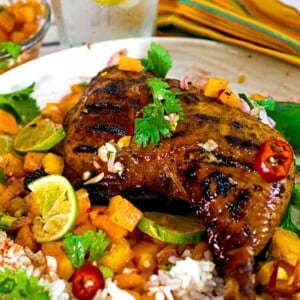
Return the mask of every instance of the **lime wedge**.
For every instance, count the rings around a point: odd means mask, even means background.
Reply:
[[[143,217],[138,224],[139,230],[148,235],[152,237],[167,243],[184,244],[188,244],[195,243],[203,239],[205,228],[199,217],[195,215],[188,216],[186,215],[172,215],[163,213],[155,212],[145,212]]]
[[[39,116],[22,128],[19,132],[15,138],[14,142],[14,146],[15,150],[22,152],[39,151],[47,151],[52,148],[60,142],[65,136],[65,132],[61,124],[57,124],[48,118],[46,118]]]
[[[1,136],[0,134],[0,154],[5,153],[9,153],[14,152],[14,140],[11,136],[2,134]]]
[[[78,208],[78,199],[74,190],[70,182],[64,177],[60,175],[48,175],[31,182],[27,187],[33,192],[40,207],[40,216],[35,217],[33,221],[33,226],[32,228],[34,236],[37,242],[41,243],[53,241],[60,239],[68,232],[72,230],[75,224],[79,209]]]

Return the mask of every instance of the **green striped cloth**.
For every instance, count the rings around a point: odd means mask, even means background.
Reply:
[[[294,8],[286,5],[276,0],[166,0],[160,0],[158,10],[158,33],[161,35],[182,35],[202,37],[236,45],[240,46],[275,57],[290,63],[300,66],[300,12]]]

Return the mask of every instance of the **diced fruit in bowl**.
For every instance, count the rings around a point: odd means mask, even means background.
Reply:
[[[14,67],[37,57],[39,52],[42,41],[49,28],[50,24],[51,12],[49,4],[46,0],[16,0],[12,1],[2,0],[0,2],[0,74]]]

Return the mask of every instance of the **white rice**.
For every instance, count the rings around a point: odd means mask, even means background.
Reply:
[[[170,257],[169,262],[175,265],[169,270],[171,271],[159,270],[157,275],[152,275],[149,281],[146,285],[150,294],[154,294],[156,300],[173,300],[177,299],[184,300],[219,300],[223,299],[224,285],[223,279],[216,277],[215,264],[212,262],[210,253],[206,251],[206,258],[200,261],[194,260],[185,254],[185,258]]]
[[[69,299],[68,287],[66,282],[58,277],[57,272],[57,264],[56,259],[52,257],[46,256],[40,250],[36,253],[32,252],[29,248],[25,247],[25,248],[20,245],[15,243],[12,239],[8,238],[6,233],[4,231],[0,231],[0,270],[7,268],[14,270],[20,269],[24,270],[28,274],[40,278],[40,281],[49,291],[50,296],[52,300],[65,300]]]
[[[172,256],[168,262],[174,265],[169,271],[163,270],[159,270],[157,275],[152,275],[144,287],[144,292],[154,295],[156,300],[219,300],[223,299],[224,285],[224,281],[216,275],[215,265],[212,260],[212,256],[208,250],[205,254],[205,258],[201,260],[193,260],[190,256],[190,251],[186,250],[180,258]],[[0,231],[0,270],[7,268],[15,270],[22,269],[30,275],[40,278],[40,282],[48,289],[52,300],[59,300],[76,299],[72,296],[70,283],[66,282],[58,277],[57,272],[57,263],[55,258],[46,256],[40,251],[33,253],[29,248],[25,248],[17,244],[7,236],[4,231]],[[134,297],[126,291],[121,289],[110,278],[105,281],[105,288],[101,291],[99,290],[92,300],[134,300]]]

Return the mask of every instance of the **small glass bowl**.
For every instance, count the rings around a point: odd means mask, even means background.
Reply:
[[[0,64],[4,61],[8,60],[8,67],[4,69],[0,69],[0,74],[8,70],[26,62],[33,59],[38,57],[42,42],[50,26],[51,18],[51,9],[49,3],[45,0],[40,0],[40,3],[45,7],[43,17],[41,18],[39,27],[37,31],[25,41],[21,45],[21,53],[16,62],[10,55],[6,53],[0,52]],[[4,3],[0,0],[0,5]]]

